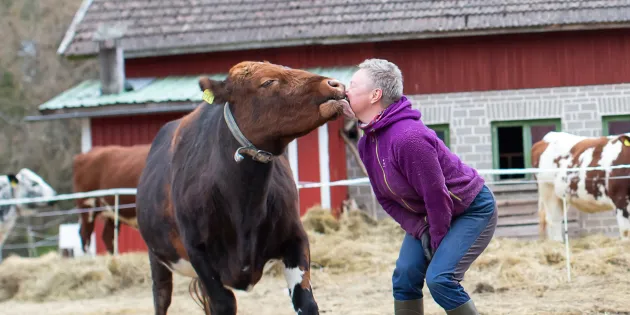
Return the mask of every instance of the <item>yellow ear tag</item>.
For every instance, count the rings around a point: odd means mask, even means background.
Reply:
[[[13,188],[17,187],[18,185],[18,183],[14,181],[11,181],[10,183]]]
[[[212,104],[214,100],[214,96],[210,90],[209,89],[205,89],[203,94],[202,99],[208,103],[208,104]]]
[[[625,138],[623,144],[626,146],[630,146],[630,140],[627,138]]]

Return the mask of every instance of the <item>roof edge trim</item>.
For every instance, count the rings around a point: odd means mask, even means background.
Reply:
[[[64,54],[66,50],[74,38],[78,24],[82,21],[86,14],[93,1],[94,0],[83,0],[72,21],[65,34],[63,39],[58,48],[57,53],[58,55]]]

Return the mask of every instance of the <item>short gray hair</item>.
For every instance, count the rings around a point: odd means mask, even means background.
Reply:
[[[382,97],[383,105],[386,106],[399,100],[403,94],[403,78],[400,69],[393,63],[383,59],[374,59],[367,59],[358,66],[359,69],[363,69],[367,71],[374,85],[374,87],[382,90]]]

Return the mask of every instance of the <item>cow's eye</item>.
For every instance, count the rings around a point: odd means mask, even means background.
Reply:
[[[264,82],[261,86],[262,87],[267,87],[271,85],[275,80],[268,80]]]

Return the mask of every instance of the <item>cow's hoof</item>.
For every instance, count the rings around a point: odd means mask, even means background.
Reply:
[[[319,311],[318,306],[315,302],[310,302],[312,303],[308,303],[298,310],[297,314],[302,315],[319,315]]]
[[[227,305],[223,304],[225,305],[218,305],[215,310],[213,310],[212,309],[211,314],[224,315],[236,315],[236,305]]]

